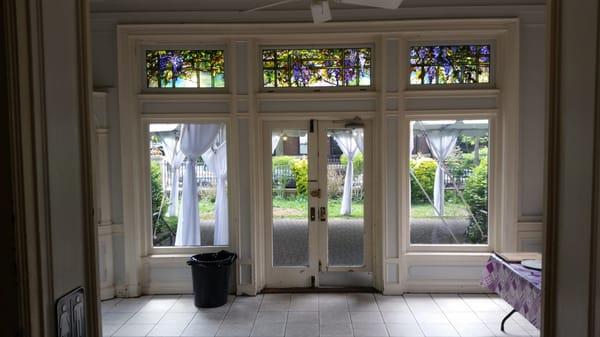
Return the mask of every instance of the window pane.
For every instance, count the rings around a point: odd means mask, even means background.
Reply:
[[[410,158],[410,197],[411,201],[410,222],[410,236],[412,244],[488,244],[488,196],[489,124],[488,120],[439,120],[435,121],[411,121]]]
[[[418,85],[453,84],[484,83],[490,83],[490,63],[491,45],[436,45],[434,46],[411,46],[409,51],[410,69],[410,85]]]
[[[308,181],[308,172],[307,145],[308,134],[306,129],[285,129],[272,131],[271,145],[272,153],[272,218],[273,266],[309,266],[309,231],[307,187]]]
[[[277,87],[281,88],[300,87],[367,87],[371,85],[371,48],[321,48],[319,49],[266,49],[262,52],[263,86],[270,88]]]
[[[224,50],[146,50],[146,65],[147,87],[150,88],[221,88],[225,87],[224,74]]]
[[[228,242],[229,225],[228,219],[227,178],[227,149],[225,124],[150,124],[149,129],[150,172],[152,223],[153,246],[227,246]]]

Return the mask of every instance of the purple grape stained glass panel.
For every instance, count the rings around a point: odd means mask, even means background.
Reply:
[[[225,88],[224,55],[224,50],[146,50],[146,84],[148,88]]]
[[[324,87],[371,87],[371,48],[313,48],[311,49],[263,49],[262,55],[263,87],[268,88]]]
[[[409,52],[410,73],[408,82],[412,85],[430,85],[490,83],[491,55],[491,45],[432,45],[430,46],[411,46]]]

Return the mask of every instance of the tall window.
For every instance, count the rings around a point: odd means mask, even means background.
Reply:
[[[433,85],[456,84],[490,83],[490,69],[491,45],[433,45],[431,46],[411,46],[409,51],[410,67],[410,85]]]
[[[212,123],[208,124],[149,124],[150,175],[152,222],[152,237],[154,246],[215,246],[228,245],[229,239],[227,184],[227,153],[226,128],[224,124]]]
[[[146,76],[148,88],[225,88],[224,65],[224,50],[146,50]]]
[[[262,55],[263,87],[268,88],[317,87],[367,87],[371,85],[371,48],[315,48],[313,49],[263,49]]]
[[[415,244],[488,244],[488,198],[489,124],[488,120],[419,120],[411,122],[410,157],[410,243]]]

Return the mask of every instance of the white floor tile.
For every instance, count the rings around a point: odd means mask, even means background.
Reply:
[[[415,318],[419,324],[450,324],[450,322],[446,316],[446,315],[440,312],[434,312],[436,311],[432,312],[417,312],[414,314]]]
[[[260,311],[256,319],[256,323],[285,323],[288,315],[288,311]]]
[[[121,336],[126,337],[133,336],[137,337],[138,336],[145,336],[152,330],[155,325],[151,324],[125,324],[118,329],[112,336]]]
[[[319,312],[315,311],[290,311],[287,316],[287,322],[290,323],[312,323],[319,322]]]
[[[464,294],[460,295],[467,304],[474,312],[491,311],[498,311],[503,309],[498,305],[490,298],[486,295]]]
[[[257,322],[254,326],[252,331],[251,336],[262,337],[280,337],[284,336],[285,330],[285,323],[263,323]]]
[[[285,337],[319,337],[319,325],[315,323],[287,323],[285,330]]]
[[[282,302],[266,302],[263,300],[259,310],[262,311],[288,311],[290,307],[290,301]]]
[[[345,311],[320,311],[319,314],[320,324],[325,324],[346,323],[350,323],[351,321],[349,312]]]
[[[225,325],[226,324],[242,324],[253,323],[257,315],[257,312],[251,311],[230,311],[226,316],[224,320]]]
[[[225,318],[225,313],[223,312],[197,312],[190,323],[191,324],[213,323],[211,324],[219,323],[220,325],[221,321]]]
[[[472,312],[471,308],[467,305],[461,297],[456,294],[437,294],[431,296],[443,312]]]
[[[105,323],[107,324],[102,324],[102,332],[103,336],[112,336],[121,326],[121,324],[111,324]]]
[[[445,313],[445,314],[448,319],[452,324],[459,323],[483,323],[483,321],[473,312],[448,312],[450,313]]]
[[[155,325],[148,335],[149,336],[163,337],[180,336],[185,329],[186,325],[176,324],[162,324],[158,323],[160,324]]]
[[[359,337],[369,337],[384,336],[388,336],[387,330],[384,324],[380,323],[353,323],[353,328],[354,336]]]
[[[458,333],[451,324],[420,324],[421,329],[426,337],[459,337]]]
[[[408,323],[412,323],[416,324],[416,320],[411,312],[395,312],[383,311],[385,312],[381,312],[383,319],[385,323],[401,323],[405,324]]]
[[[216,323],[194,324],[190,323],[184,330],[182,333],[182,336],[197,337],[214,337],[220,326],[220,323]]]
[[[121,325],[123,324],[131,318],[135,313],[133,312],[110,312],[102,314],[102,319],[103,323],[112,324],[116,324]]]
[[[231,337],[248,337],[252,330],[253,324],[231,324],[223,323],[216,333],[216,336]]]
[[[424,336],[418,324],[414,323],[402,323],[400,324],[394,323],[392,324],[386,324],[386,327],[391,337],[415,337]]]
[[[349,323],[335,323],[331,324],[320,324],[320,336],[323,337],[346,336],[352,336],[353,332],[352,325]]]
[[[483,323],[457,323],[452,325],[458,332],[461,337],[495,337],[494,333]]]
[[[188,325],[195,315],[194,313],[166,313],[161,319],[158,324],[172,324],[183,325],[184,327]]]
[[[378,312],[350,312],[350,315],[352,323],[383,323],[382,315]]]
[[[164,315],[164,313],[146,312],[139,312],[135,314],[126,322],[129,324],[155,324],[159,322],[162,318]]]

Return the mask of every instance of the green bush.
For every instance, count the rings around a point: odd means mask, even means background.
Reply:
[[[465,182],[464,197],[475,219],[471,218],[469,224],[466,229],[466,236],[469,243],[478,244],[487,242],[488,230],[488,166],[487,159],[481,159],[480,163],[473,171],[473,172]]]
[[[364,158],[362,153],[358,152],[354,155],[353,162],[354,174],[358,175],[362,173],[364,168]],[[340,162],[342,165],[346,166],[348,161],[347,156],[343,154],[343,155],[340,156]]]
[[[433,200],[433,190],[435,179],[435,172],[437,168],[437,162],[430,158],[422,158],[414,160],[410,159],[410,167],[414,174],[429,197]],[[429,201],[419,186],[411,174],[411,203],[426,203]]]
[[[168,203],[165,199],[162,184],[162,174],[160,165],[153,161],[150,168],[151,188],[152,216],[154,243],[158,245],[166,244],[167,245],[171,245],[174,239],[177,225],[176,217],[166,217],[165,214],[167,210]],[[174,220],[170,218],[175,218],[175,222]]]
[[[275,167],[286,167],[291,169],[293,163],[296,159],[295,157],[289,156],[276,156],[272,157],[272,166]]]
[[[292,163],[291,169],[295,179],[297,195],[300,196],[307,196],[308,178],[308,161],[305,159],[297,159]]]

